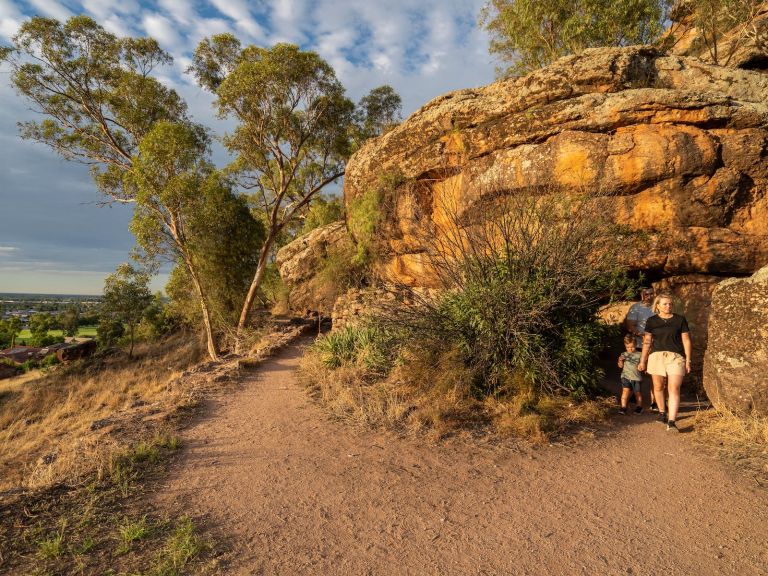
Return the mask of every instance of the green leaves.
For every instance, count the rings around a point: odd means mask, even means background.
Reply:
[[[565,55],[578,52],[586,48],[604,46],[619,46],[650,43],[662,32],[670,0],[630,0],[619,2],[610,0],[488,0],[480,15],[480,22],[490,33],[492,38],[489,50],[510,66],[500,70],[502,75],[523,75],[542,67]]]
[[[109,172],[114,168],[129,169],[140,142],[157,121],[185,121],[186,105],[175,92],[162,85],[150,75],[156,67],[169,64],[172,58],[151,38],[117,38],[88,17],[76,16],[64,23],[48,18],[35,17],[25,22],[13,40],[13,48],[4,48],[0,55],[11,66],[13,83],[19,93],[29,99],[45,119],[39,122],[31,121],[21,125],[22,136],[48,145],[65,158],[94,165],[94,177],[103,193],[117,201],[132,201],[119,179]]]
[[[254,201],[269,217],[271,227],[280,228],[296,215],[296,205],[305,203],[320,189],[343,174],[343,164],[350,150],[348,127],[352,120],[354,106],[344,95],[344,89],[330,66],[314,52],[304,51],[292,44],[278,44],[270,48],[251,46],[241,48],[240,43],[230,35],[219,35],[202,41],[198,47],[190,70],[201,85],[217,94],[216,106],[221,117],[235,117],[239,122],[235,131],[224,138],[224,145],[238,157],[232,167],[245,184],[255,188]]]

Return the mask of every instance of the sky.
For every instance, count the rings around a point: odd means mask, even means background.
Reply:
[[[245,44],[270,46],[278,42],[290,42],[320,54],[335,70],[354,102],[382,83],[391,85],[402,97],[404,118],[433,98],[448,91],[492,83],[495,63],[488,53],[488,36],[475,22],[485,0],[160,0],[152,3],[139,0],[0,0],[0,44],[7,45],[23,21],[37,14],[64,20],[73,15],[88,14],[109,31],[121,36],[152,36],[174,57],[174,63],[158,72],[159,79],[183,95],[195,120],[209,126],[216,135],[223,135],[228,127],[215,117],[211,96],[199,88],[185,71],[197,42],[210,34],[232,32]],[[38,118],[11,87],[9,69],[0,65],[0,292],[101,294],[104,279],[121,262],[127,261],[134,242],[128,228],[132,208],[125,205],[106,205],[91,180],[86,166],[63,160],[46,146],[20,139],[16,122]],[[219,146],[213,158],[221,166],[227,163],[227,156]],[[166,277],[162,273],[153,283],[154,289],[161,289]]]

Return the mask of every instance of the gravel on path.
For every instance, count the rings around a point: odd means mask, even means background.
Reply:
[[[704,454],[689,439],[692,416],[678,420],[683,434],[669,434],[651,413],[626,417],[588,442],[537,448],[461,440],[432,445],[419,438],[404,438],[382,432],[363,431],[329,419],[296,382],[295,373],[303,348],[294,344],[247,376],[242,388],[209,401],[206,412],[184,434],[185,451],[173,467],[168,484],[156,495],[157,505],[205,518],[225,550],[222,573],[229,575],[503,575],[514,574],[537,575],[768,575],[768,492]]]

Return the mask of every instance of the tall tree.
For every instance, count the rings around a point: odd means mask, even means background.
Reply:
[[[152,74],[157,67],[172,62],[170,57],[152,38],[117,38],[88,17],[78,16],[61,23],[53,19],[36,17],[24,23],[13,40],[14,46],[0,50],[0,58],[11,64],[12,81],[18,92],[32,102],[45,119],[20,124],[22,136],[48,145],[64,157],[90,165],[93,177],[108,201],[137,204],[134,226],[143,248],[150,253],[166,250],[178,255],[185,264],[193,281],[198,275],[184,245],[186,239],[180,214],[187,209],[186,200],[198,193],[193,186],[216,186],[212,170],[205,158],[208,148],[208,137],[202,129],[188,121],[186,105],[176,92],[160,83]],[[210,321],[204,321],[209,355],[216,360],[218,352]],[[204,319],[208,317],[204,288],[195,282]],[[179,154],[178,158],[162,153],[165,146]],[[153,162],[161,162],[165,165],[149,166]],[[171,239],[166,244],[160,238]]]
[[[123,171],[130,168],[139,143],[158,120],[186,121],[186,105],[176,92],[167,88],[150,75],[155,68],[171,62],[171,58],[152,38],[116,38],[87,16],[76,16],[63,23],[54,19],[35,17],[23,23],[13,40],[13,47],[2,48],[0,55],[11,66],[13,84],[18,92],[32,102],[36,111],[46,117],[41,121],[28,121],[20,124],[22,136],[48,145],[65,158],[82,162],[90,166],[97,184],[110,201],[132,202],[136,199],[122,188],[121,176]]]
[[[102,315],[113,323],[121,323],[127,326],[130,344],[128,357],[132,357],[136,330],[148,306],[152,303],[153,297],[148,287],[150,276],[147,272],[136,269],[129,264],[122,264],[110,275],[105,279]]]
[[[277,44],[271,48],[245,47],[231,34],[222,34],[203,40],[197,48],[190,70],[201,85],[217,96],[216,104],[220,117],[231,117],[239,121],[236,129],[224,138],[224,144],[237,158],[230,168],[245,188],[252,190],[252,200],[261,212],[266,223],[266,238],[238,320],[238,336],[242,334],[277,240],[288,226],[302,214],[312,199],[322,190],[344,174],[346,160],[352,150],[356,106],[344,96],[344,89],[330,66],[314,52],[304,51],[292,44]],[[379,121],[388,121],[400,104],[392,102],[398,96],[390,90],[380,97]]]
[[[359,101],[356,113],[356,123],[361,129],[361,138],[365,139],[378,136],[388,131],[399,123],[402,119],[401,113],[402,109],[402,100],[399,94],[389,85],[383,85],[373,89]]]
[[[296,45],[278,44],[269,49],[252,46],[242,48],[239,41],[229,33],[202,40],[196,51],[191,69],[201,86],[217,95],[216,105],[220,116],[236,118],[239,123],[235,130],[224,138],[224,145],[237,156],[232,169],[238,173],[244,186],[255,191],[252,197],[266,218],[267,234],[238,322],[238,335],[242,335],[276,240],[284,228],[299,215],[315,194],[343,175],[345,160],[350,150],[349,127],[353,121],[354,105],[344,95],[344,89],[330,66],[313,52],[301,51]]]
[[[542,67],[565,55],[578,52],[586,48],[604,46],[618,46],[650,43],[661,33],[671,0],[627,0],[619,2],[612,0],[488,0],[480,15],[480,22],[491,34],[490,52],[498,56],[508,67],[498,69],[502,75],[523,75]]]
[[[60,320],[61,327],[66,336],[76,336],[78,331],[79,323],[79,309],[73,305],[68,307],[61,315]]]
[[[208,137],[199,126],[160,121],[142,140],[132,168],[123,175],[124,187],[132,191],[137,203],[131,228],[144,252],[151,257],[166,256],[184,266],[200,310],[206,336],[209,356],[215,360],[218,354],[212,310],[217,294],[211,294],[210,285],[216,286],[217,278],[207,273],[211,260],[216,258],[219,245],[224,241],[238,255],[242,249],[257,252],[263,237],[260,226],[244,208],[243,203],[232,194],[230,182],[207,161]],[[251,255],[245,255],[242,260],[229,260],[229,264],[235,269],[231,274],[243,269],[249,275]],[[232,240],[242,241],[243,246],[231,247]]]

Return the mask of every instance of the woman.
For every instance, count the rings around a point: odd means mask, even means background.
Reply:
[[[654,395],[660,411],[659,421],[666,422],[668,431],[678,432],[676,420],[680,402],[680,390],[685,374],[690,373],[691,361],[691,341],[689,327],[685,317],[672,312],[673,299],[670,293],[661,293],[655,298],[653,310],[656,314],[648,319],[645,325],[642,354],[637,370],[645,371],[652,376]],[[668,393],[668,406],[665,406],[665,380]]]

